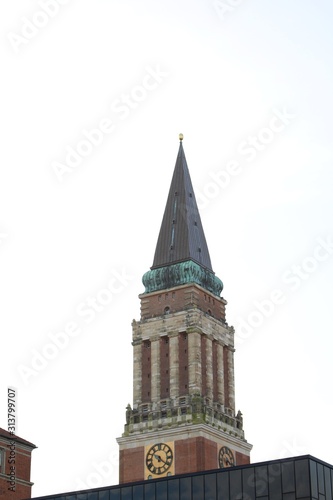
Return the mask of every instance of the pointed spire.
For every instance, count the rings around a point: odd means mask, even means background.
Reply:
[[[178,154],[164,213],[154,257],[152,269],[184,261],[192,260],[212,272],[212,268],[209,253],[198,209],[192,184],[188,168],[182,143],[183,135],[179,135],[180,142]]]
[[[219,297],[223,287],[223,283],[213,272],[208,249],[198,209],[182,144],[183,134],[179,135],[180,142],[178,154],[161,226],[152,267],[142,278],[146,293],[162,290],[189,283],[196,283]]]

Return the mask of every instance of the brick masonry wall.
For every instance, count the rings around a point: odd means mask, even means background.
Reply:
[[[214,441],[201,437],[175,441],[175,455],[176,459],[175,464],[175,474],[179,474],[191,472],[197,472],[219,468],[218,457],[219,445]],[[236,466],[237,465],[245,465],[250,463],[250,457],[240,452],[234,452]]]
[[[175,474],[180,474],[192,472],[199,472],[199,471],[215,469],[218,467],[218,448],[216,443],[203,437],[197,437],[184,440],[175,441]]]
[[[122,483],[140,481],[144,479],[144,446],[137,447],[139,448],[120,450],[119,461],[119,482]]]
[[[149,294],[144,294],[140,295],[141,303],[141,319],[147,319],[165,314],[167,312],[173,313],[179,311],[195,306],[204,312],[209,314],[219,320],[225,320],[225,310],[226,302],[224,298],[217,297],[198,286],[194,285],[178,287],[172,291],[164,292],[157,292]]]
[[[15,492],[11,491],[8,490],[8,485],[7,480],[0,478],[0,498],[2,498],[5,500],[18,500],[27,499],[31,498],[31,486],[27,485],[17,484],[16,483]]]
[[[235,457],[236,461],[236,465],[245,465],[250,463],[250,457],[246,455],[239,452],[236,452],[236,456]]]
[[[31,459],[31,450],[24,448],[17,441],[15,444],[15,456],[10,454],[11,449],[7,446],[12,442],[4,438],[0,438],[0,448],[4,450],[3,457],[3,464],[2,469],[0,472],[0,499],[2,494],[5,498],[9,498],[12,500],[19,500],[23,498],[31,498],[31,484],[24,485],[16,483],[15,488],[15,492],[9,491],[8,488],[10,485],[8,482],[8,477],[10,473],[10,467],[14,464],[9,463],[9,458],[15,458],[15,475],[16,479],[30,483]]]

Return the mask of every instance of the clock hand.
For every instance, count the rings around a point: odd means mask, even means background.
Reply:
[[[154,459],[155,457],[158,461],[159,462],[163,462],[165,465],[166,463],[159,455],[155,454],[154,455]]]

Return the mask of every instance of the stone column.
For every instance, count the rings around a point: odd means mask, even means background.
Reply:
[[[224,373],[223,352],[223,345],[219,343],[217,345],[217,376],[218,398],[218,403],[222,404],[223,405],[225,404],[224,393]]]
[[[229,346],[228,351],[228,369],[229,373],[228,377],[229,385],[229,406],[234,412],[235,410],[235,391],[234,370],[234,353],[235,349]]]
[[[138,339],[133,341],[133,407],[138,409],[138,405],[141,404],[142,396],[142,340]]]
[[[213,402],[213,344],[212,339],[208,336],[206,336],[206,379],[207,397],[211,400],[209,401]]]
[[[156,336],[156,337],[151,338],[151,401],[156,402],[160,400],[160,337]]]
[[[188,357],[189,387],[189,394],[196,394],[194,393],[202,394],[202,378],[201,355],[201,334],[195,331],[191,331],[188,335],[188,348],[189,350]]]
[[[179,397],[179,336],[178,332],[169,334],[169,346],[170,368],[170,387],[169,391],[170,395],[170,398],[175,399]]]

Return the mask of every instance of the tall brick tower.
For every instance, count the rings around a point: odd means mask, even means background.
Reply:
[[[235,412],[234,364],[234,329],[227,324],[225,316],[226,300],[220,296],[224,284],[213,272],[208,249],[190,177],[180,135],[180,146],[151,269],[142,276],[145,292],[139,296],[141,303],[141,320],[133,322],[133,408],[128,404],[123,436],[117,439],[120,451],[120,483],[193,472],[249,463],[251,446],[244,438],[242,415]]]

